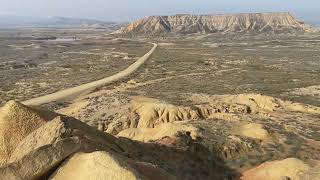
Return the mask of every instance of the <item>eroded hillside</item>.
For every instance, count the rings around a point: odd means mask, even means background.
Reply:
[[[295,33],[308,31],[312,30],[309,26],[299,21],[289,13],[253,13],[251,14],[241,14],[219,15],[190,15],[188,14],[184,15],[162,16],[150,16],[137,21],[115,32],[115,34],[145,35],[155,35],[171,33],[178,34],[205,33],[212,33],[221,32],[226,33],[249,32],[278,33]]]

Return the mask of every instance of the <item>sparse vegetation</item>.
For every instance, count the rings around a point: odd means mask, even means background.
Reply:
[[[96,40],[87,37],[88,35],[93,36],[99,36],[103,39],[104,35],[99,31],[84,32],[73,31],[67,31],[66,35],[60,29],[52,30],[35,30],[37,31],[19,30],[11,31],[10,34],[29,37],[28,36],[47,34],[52,34],[56,36],[67,37],[74,33],[79,37],[83,37],[82,40],[72,41],[56,41],[44,40],[36,41],[28,39],[7,38],[9,32],[5,30],[0,30],[0,39],[5,39],[0,41],[0,100],[0,104],[13,99],[20,101],[43,95],[74,86],[100,79],[111,75],[127,67],[151,48],[150,44],[124,40]],[[42,87],[37,85],[42,83]]]
[[[320,84],[320,65],[319,61],[320,43],[320,33],[311,33],[295,36],[288,34],[264,36],[244,34],[240,35],[227,35],[217,34],[203,35],[195,34],[182,37],[164,36],[160,38],[139,38],[131,39],[119,38],[119,35],[107,35],[99,31],[83,31],[39,30],[35,31],[17,30],[10,33],[21,37],[34,35],[43,36],[67,37],[76,34],[79,40],[65,41],[35,40],[26,38],[5,38],[9,32],[2,30],[0,36],[5,41],[0,41],[0,105],[10,99],[24,100],[96,80],[109,76],[127,67],[151,48],[150,42],[156,42],[160,45],[151,58],[136,72],[130,77],[109,85],[95,89],[88,94],[43,105],[44,107],[75,118],[99,130],[116,136],[122,132],[122,138],[112,137],[122,146],[135,148],[133,154],[119,153],[129,159],[133,157],[144,163],[149,163],[179,177],[210,176],[211,170],[220,177],[231,178],[261,163],[293,157],[304,161],[320,159],[320,127],[318,121],[320,117],[320,103],[317,92]],[[181,173],[180,166],[188,173],[193,164],[197,165],[198,170],[187,174]],[[164,126],[159,134],[155,129],[162,123],[178,123],[173,125]],[[200,168],[207,167],[207,163],[216,167],[209,170],[204,168],[199,176]],[[167,158],[168,154],[181,158],[176,166],[176,159]],[[147,148],[154,147],[146,156],[143,151]],[[134,99],[148,99],[139,104]],[[187,159],[189,164],[185,166],[182,162]],[[156,155],[158,159],[154,159],[149,155]],[[164,148],[162,153],[158,147]]]

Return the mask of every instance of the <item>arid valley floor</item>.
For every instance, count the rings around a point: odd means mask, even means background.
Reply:
[[[10,99],[24,100],[54,92],[59,90],[89,82],[109,76],[125,68],[131,64],[139,57],[143,55],[152,45],[149,44],[110,38],[104,36],[105,31],[80,29],[43,29],[6,30],[0,30],[0,49],[1,53],[0,62],[1,83],[0,88],[0,104]],[[54,40],[47,40],[51,36],[61,38]]]
[[[134,140],[133,144],[139,141],[141,150],[128,155],[129,158],[152,164],[179,179],[205,179],[206,175],[211,179],[211,172],[203,170],[198,177],[191,170],[194,165],[197,171],[207,165],[199,162],[214,162],[218,168],[213,170],[216,178],[225,179],[239,178],[244,172],[265,162],[290,158],[296,158],[308,164],[308,171],[293,177],[320,178],[320,66],[320,33],[308,33],[296,35],[281,35],[237,36],[210,34],[202,34],[161,38],[134,38],[130,39],[98,30],[56,29],[25,29],[21,30],[0,30],[0,104],[4,105],[9,100],[22,101],[106,77],[126,68],[151,49],[151,42],[158,43],[158,48],[149,60],[135,73],[119,82],[110,84],[83,95],[42,105],[42,107],[77,119],[99,130],[116,136]],[[175,146],[176,150],[164,150],[160,154],[153,153],[148,144],[154,143]],[[176,151],[195,157],[194,161],[177,155]],[[49,36],[57,36],[59,40],[41,40]],[[167,152],[178,161],[164,157]],[[144,146],[148,149],[145,156],[141,155]],[[153,154],[158,158],[152,159]],[[162,162],[169,162],[170,166]]]

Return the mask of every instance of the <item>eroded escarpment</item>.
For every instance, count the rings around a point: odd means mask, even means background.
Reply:
[[[106,130],[108,132],[117,134],[119,130],[131,127],[136,128],[153,128],[160,124],[169,122],[193,120],[212,119],[221,119],[229,121],[239,121],[243,115],[249,115],[263,117],[269,117],[273,114],[291,112],[316,114],[320,114],[320,108],[318,107],[305,105],[288,101],[283,101],[279,99],[267,96],[256,94],[225,95],[212,96],[200,94],[193,94],[186,97],[195,104],[191,106],[176,106],[156,99],[139,97],[133,99],[129,107],[128,117],[120,119],[111,123]],[[122,129],[119,125],[124,126]]]
[[[103,131],[122,137],[146,143],[155,142],[166,142],[167,145],[176,144],[174,138],[187,135],[188,138],[184,138],[187,142],[191,140],[198,143],[210,152],[211,156],[217,157],[227,166],[241,172],[269,160],[284,159],[288,157],[295,157],[303,160],[310,159],[318,159],[318,150],[320,150],[320,145],[316,140],[319,135],[320,128],[317,124],[319,113],[319,107],[287,101],[272,97],[258,94],[220,95],[196,94],[187,94],[183,95],[188,103],[184,105],[169,103],[158,99],[142,97],[131,97],[120,93],[112,94],[108,90],[104,96],[101,92],[81,100],[83,107],[75,108],[75,107],[63,109],[68,113],[81,119],[84,117],[96,117],[86,122]]]
[[[166,16],[151,16],[138,20],[115,32],[115,34],[145,35],[155,35],[172,33],[177,34],[208,33],[215,33],[219,32],[228,33],[249,32],[270,33],[282,33],[286,32],[293,33],[311,31],[311,27],[299,21],[289,13],[283,12],[276,12],[274,13],[250,13],[236,14],[214,15],[196,15],[186,14]]]

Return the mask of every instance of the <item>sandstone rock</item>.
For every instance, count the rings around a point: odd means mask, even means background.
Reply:
[[[53,173],[49,179],[56,180],[72,179],[83,180],[91,179],[120,180],[141,179],[164,180],[172,180],[177,179],[162,169],[152,164],[138,161],[137,162],[130,159],[126,159],[118,154],[102,151],[96,151],[91,153],[86,153],[80,152],[75,154],[68,159]]]
[[[251,113],[250,109],[246,106],[240,106],[235,104],[229,105],[219,103],[215,104],[196,105],[191,107],[185,106],[176,106],[156,99],[146,98],[137,98],[132,101],[132,106],[131,110],[139,116],[139,119],[137,127],[154,127],[160,124],[170,122],[190,120],[206,119],[209,118],[226,117],[222,115],[224,115],[233,113],[234,114]],[[227,116],[226,120],[227,119],[231,116]]]
[[[205,104],[190,106],[177,106],[155,99],[149,98],[139,97],[133,99],[131,103],[130,111],[130,115],[116,120],[109,124],[106,132],[113,134],[117,134],[121,131],[125,129],[132,128],[152,128],[160,125],[164,123],[174,122],[179,121],[194,120],[205,119],[221,119],[229,121],[238,121],[238,114],[244,114],[251,113],[251,109],[246,105],[214,103],[210,104]]]
[[[9,101],[5,106],[1,108],[0,113],[0,165],[6,163],[12,152],[17,146],[23,138],[24,138],[30,133],[46,123],[48,121],[59,115],[58,114],[48,111],[36,108],[29,107],[14,101]]]
[[[226,33],[247,32],[266,32],[273,33],[292,32],[290,33],[311,31],[311,27],[300,22],[289,13],[245,13],[243,14],[212,15],[191,15],[187,14],[168,16],[150,16],[137,21],[115,32],[117,34],[148,35],[152,35],[172,33],[180,34],[201,33],[211,33],[222,32]]]
[[[126,129],[120,132],[117,136],[119,137],[123,137],[128,138],[134,140],[145,142],[158,140],[163,138],[167,136],[174,136],[180,132],[186,132],[190,134],[193,139],[196,139],[202,136],[197,128],[190,125],[184,125],[180,123],[165,123],[153,128],[132,128]]]
[[[50,178],[50,179],[55,180],[75,179],[80,180],[86,180],[90,179],[101,180],[129,180],[148,179],[141,175],[124,160],[111,153],[100,151],[89,153],[76,153],[62,164]]]
[[[132,101],[132,111],[138,115],[140,119],[139,120],[137,127],[141,128],[146,127],[154,127],[157,125],[170,122],[186,120],[199,119],[200,115],[195,110],[194,112],[191,108],[185,107],[179,107],[159,101],[159,100],[148,98],[137,98]]]
[[[306,164],[302,161],[298,159],[292,158],[282,160],[278,161],[273,161],[264,163],[255,168],[249,170],[243,173],[242,180],[271,180],[269,179],[276,180],[282,180],[287,177],[293,180],[297,180],[301,179],[299,177],[301,174],[310,170],[310,166]]]
[[[0,179],[30,179],[43,178],[60,163],[71,154],[80,151],[89,152],[101,149],[101,150],[114,151],[121,151],[121,149],[115,144],[116,138],[99,131],[81,122],[71,118],[63,117],[58,117],[53,120],[48,122],[30,134],[22,140],[10,157],[9,163],[0,168]]]
[[[0,167],[0,179],[13,180],[38,179],[42,179],[49,175],[51,171],[55,168],[66,158],[71,154],[79,150],[80,150],[79,139],[75,138],[67,139],[55,142],[54,144],[50,145],[43,146],[28,153],[20,159],[16,161],[9,164],[3,165],[5,166]]]

